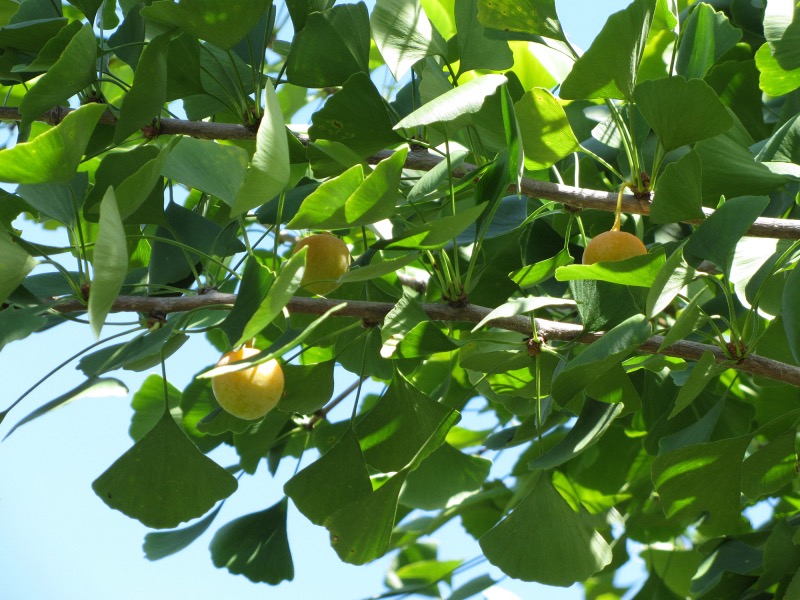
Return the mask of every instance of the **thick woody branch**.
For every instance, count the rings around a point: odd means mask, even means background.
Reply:
[[[574,187],[524,178],[520,187],[521,193],[533,197],[560,202],[573,207],[612,212],[616,209],[616,193]],[[256,139],[256,129],[236,124],[174,119],[160,119],[157,128],[158,134],[171,135],[183,135],[205,139]],[[800,239],[800,220],[759,217],[749,229],[745,235],[781,239]],[[405,165],[410,169],[427,171],[444,159],[426,151],[412,151],[408,155]],[[630,214],[649,215],[650,211],[649,201],[627,194],[623,198],[623,210]],[[39,120],[56,125],[73,109],[64,107],[56,107],[40,116]],[[17,108],[0,108],[0,120],[17,121],[22,119]],[[366,161],[373,164],[390,156],[393,151],[385,150],[368,157]],[[100,119],[101,123],[112,125],[116,123],[116,118],[107,111]],[[464,164],[456,173],[463,175],[475,169],[474,165]],[[304,135],[297,135],[300,141],[307,144],[310,140]],[[713,214],[713,210],[704,208],[706,216]],[[509,190],[516,191],[516,186],[511,186]]]
[[[719,347],[688,341],[681,341],[659,350],[664,337],[654,335],[637,349],[645,353],[672,356],[694,361],[699,360],[705,352],[711,352],[718,363],[723,363],[730,368],[800,387],[800,367],[753,355],[738,361],[731,361]],[[188,297],[153,297],[119,296],[113,306],[111,312],[173,313],[202,308],[230,308],[236,300],[236,295],[212,292],[201,295]],[[390,303],[295,297],[287,305],[288,312],[320,315],[341,304],[346,303],[335,315],[360,318],[372,322],[380,322],[395,306]],[[600,339],[604,333],[585,333],[580,325],[541,319],[536,320],[538,334],[549,341],[573,341],[589,344]],[[444,304],[421,304],[422,308],[431,320],[438,321],[476,323],[482,321],[491,311],[487,308],[471,305],[459,308]],[[491,326],[531,336],[530,318],[522,316],[494,319]],[[54,310],[63,313],[86,311],[85,305],[76,300],[69,300],[55,305]]]

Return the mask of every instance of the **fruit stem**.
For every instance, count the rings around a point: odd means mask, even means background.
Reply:
[[[621,223],[620,221],[622,208],[622,204],[623,194],[626,188],[630,187],[631,183],[629,182],[624,182],[619,189],[615,213],[615,218],[614,223],[611,229],[613,231],[620,231],[621,227]]]

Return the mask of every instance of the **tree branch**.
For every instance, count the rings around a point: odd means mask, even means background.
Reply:
[[[523,178],[520,193],[533,197],[560,202],[576,208],[584,208],[610,212],[616,211],[617,193],[580,188]],[[174,119],[160,119],[157,132],[166,135],[184,135],[204,139],[255,139],[257,130],[243,125]],[[800,220],[759,217],[748,230],[746,235],[757,237],[784,239],[800,239]],[[428,171],[444,159],[426,151],[413,151],[408,154],[405,165],[409,169]],[[639,199],[629,193],[623,197],[623,210],[628,214],[650,215],[650,202],[645,199]],[[40,116],[40,120],[56,126],[73,108],[56,107]],[[0,108],[0,120],[17,121],[22,119],[17,108]],[[390,156],[393,152],[385,149],[367,158],[367,162],[374,164]],[[101,123],[112,125],[116,123],[116,117],[108,111],[100,119]],[[464,164],[456,172],[463,176],[475,169],[474,165]],[[308,136],[297,135],[298,139],[305,144],[309,143]],[[703,207],[704,215],[709,216],[715,211]],[[510,186],[510,190],[515,191],[517,186]],[[694,224],[700,221],[685,221]]]
[[[662,350],[658,350],[664,338],[660,336],[653,336],[637,349],[642,352],[650,354],[660,354],[695,361],[699,360],[705,352],[711,352],[718,363],[737,370],[800,387],[800,367],[754,355],[735,362],[730,360],[719,347],[690,341],[680,341]],[[155,297],[119,296],[111,308],[111,312],[173,313],[202,308],[228,308],[234,304],[237,295],[213,291],[198,296],[176,297]],[[335,315],[361,318],[369,321],[380,322],[395,306],[391,303],[295,297],[285,307],[292,313],[321,315],[335,306],[346,303],[345,307],[339,310]],[[538,334],[547,340],[572,341],[588,344],[598,340],[605,334],[598,332],[585,333],[581,325],[541,319],[536,319]],[[422,304],[422,309],[434,321],[477,323],[481,321],[492,311],[488,308],[471,305],[461,308],[443,304]],[[527,336],[532,335],[530,319],[524,316],[517,316],[491,320],[491,326],[520,333]],[[77,300],[67,300],[54,306],[53,310],[63,313],[86,311],[85,305]]]

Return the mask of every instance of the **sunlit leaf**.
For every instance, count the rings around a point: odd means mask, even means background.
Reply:
[[[378,0],[370,17],[370,24],[373,38],[383,58],[396,80],[400,81],[417,61],[428,56],[437,55],[445,56],[447,52],[441,37],[435,33],[421,4],[416,0]]]
[[[651,287],[665,260],[663,252],[657,251],[651,253],[633,257],[625,260],[593,263],[592,265],[575,264],[563,266],[556,269],[555,274],[557,280],[562,281],[589,279],[604,281],[617,284],[641,287]]]
[[[564,110],[557,100],[547,89],[535,88],[526,93],[514,106],[520,129],[525,158],[525,167],[530,170],[545,169],[572,153],[580,150],[581,146],[572,130]]]
[[[12,148],[0,151],[0,181],[27,184],[54,182],[66,182],[73,178],[95,125],[106,108],[100,104],[89,104],[68,114],[59,125],[42,133],[29,142],[19,143]]]
[[[252,158],[243,183],[231,207],[232,214],[237,215],[256,207],[276,197],[288,184],[290,176],[290,164],[288,143],[286,136],[285,125],[278,98],[268,79],[265,88],[265,110],[258,128],[256,139],[256,151]]]
[[[122,288],[128,268],[128,252],[125,234],[113,189],[109,188],[106,192],[100,206],[100,221],[97,239],[95,244],[93,266],[94,270],[89,297],[88,308],[89,318],[94,335],[98,340],[105,320]]]
[[[455,122],[459,117],[476,113],[482,108],[488,97],[497,92],[498,87],[507,82],[506,76],[495,74],[488,74],[476,78],[445,93],[427,103],[404,118],[394,126],[394,129],[407,129],[437,123],[450,124],[454,129],[458,126]]]

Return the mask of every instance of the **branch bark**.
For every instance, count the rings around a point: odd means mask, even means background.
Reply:
[[[755,355],[751,355],[737,362],[729,360],[719,347],[690,341],[681,341],[659,351],[663,336],[653,336],[638,348],[640,352],[670,356],[696,361],[706,352],[711,352],[718,363],[723,364],[733,369],[800,387],[800,367]],[[176,297],[155,297],[119,296],[110,312],[172,313],[202,308],[228,309],[235,303],[236,295],[213,291],[198,296]],[[345,307],[337,312],[336,316],[355,317],[379,323],[395,306],[391,303],[296,297],[290,300],[286,308],[292,313],[321,315],[335,306],[346,303]],[[595,342],[603,336],[602,332],[584,332],[581,325],[541,319],[536,319],[538,333],[547,340],[574,341],[587,344]],[[472,305],[460,308],[442,304],[421,304],[422,308],[431,320],[438,321],[478,323],[492,311],[488,308]],[[529,318],[522,316],[494,319],[490,325],[496,327],[530,336],[532,332]],[[82,312],[86,310],[85,305],[76,300],[67,300],[55,305],[53,310],[62,313]]]
[[[573,207],[612,212],[616,209],[616,193],[574,187],[524,178],[520,190],[523,194],[533,197],[560,202]],[[204,139],[255,139],[257,130],[243,125],[174,119],[160,119],[157,130],[160,135],[184,135]],[[759,217],[747,231],[748,236],[782,239],[800,239],[800,220]],[[444,159],[426,151],[411,151],[405,162],[407,168],[428,171]],[[629,193],[623,197],[623,210],[628,214],[650,215],[650,203],[645,199],[639,199]],[[40,120],[56,126],[73,109],[58,106],[40,116]],[[17,108],[0,108],[0,120],[17,121],[22,119]],[[367,162],[374,164],[390,156],[393,151],[383,150],[367,158]],[[101,123],[112,125],[116,123],[116,117],[107,111],[100,119]],[[475,169],[474,165],[464,164],[458,172],[463,175]],[[306,135],[297,135],[298,139],[306,145],[309,141]],[[709,216],[715,211],[703,208],[704,215]],[[515,191],[517,186],[510,186],[510,190]],[[693,224],[699,221],[686,221]]]

